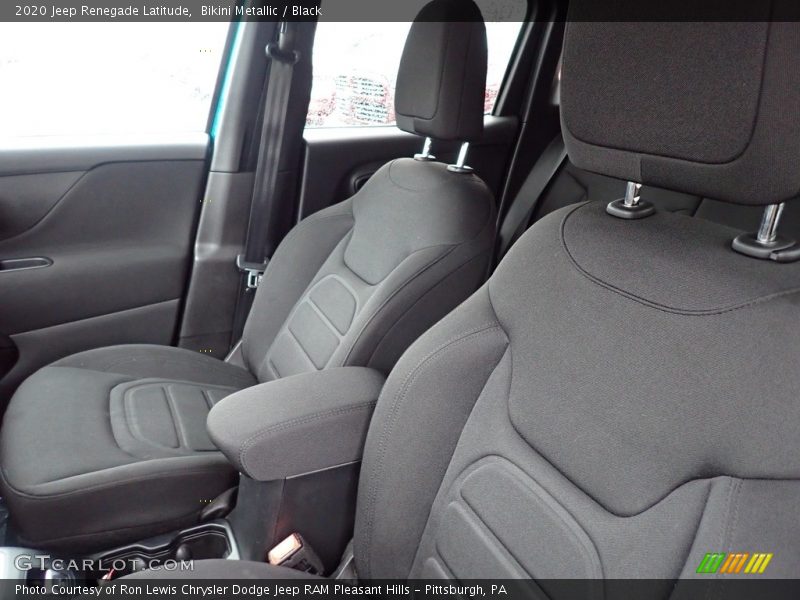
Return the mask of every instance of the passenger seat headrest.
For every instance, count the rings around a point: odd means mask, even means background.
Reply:
[[[562,129],[570,159],[579,168],[631,181],[745,205],[770,205],[793,199],[800,191],[800,22],[780,22],[780,15],[775,12],[761,20],[749,22],[581,22],[574,19],[567,24],[563,55],[561,107]],[[779,11],[783,1],[777,0],[772,8]],[[576,5],[597,0],[573,0]]]
[[[483,132],[483,125],[487,64],[487,43],[485,26],[480,10],[472,0],[433,0],[421,10],[411,27],[406,43],[398,73],[395,98],[395,109],[398,127],[405,131],[441,140],[473,141],[479,139]]]

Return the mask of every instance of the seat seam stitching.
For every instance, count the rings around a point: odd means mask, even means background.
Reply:
[[[328,220],[345,219],[352,221],[352,225],[334,245],[334,250],[354,230],[355,218],[351,205],[349,214],[342,214],[319,216],[313,214],[299,222],[287,235],[279,246],[278,250],[293,238],[308,229],[310,225],[317,224]],[[287,317],[272,340],[266,350],[264,358],[255,365],[250,365],[246,355],[248,344],[243,330],[241,341],[242,355],[248,371],[252,370],[254,375],[263,364],[281,330],[293,313],[298,304],[306,294],[330,255],[329,253],[321,262],[319,267],[309,280],[306,286],[296,299],[289,311]],[[245,323],[245,330],[252,314],[252,306]],[[263,278],[269,274],[269,264]]]
[[[444,280],[456,273],[462,268],[474,261],[484,258],[480,253],[476,253],[461,263],[456,267],[438,279],[417,298],[398,318],[395,323],[391,326],[387,330],[376,343],[370,356],[366,364],[371,364],[374,359],[379,347],[383,342],[398,326],[399,321],[410,313],[418,303],[422,301],[428,294],[432,293],[434,289],[441,285]]]
[[[565,236],[565,227],[568,220],[575,212],[591,204],[591,202],[582,204],[574,208],[565,215],[560,226],[560,244],[570,262],[577,272],[592,283],[630,300],[640,304],[666,313],[692,317],[717,316],[754,306],[784,297],[800,293],[800,288],[794,288],[762,296],[727,307],[711,309],[692,310],[680,309],[657,303],[613,285],[593,275],[581,267],[570,251]]]
[[[274,337],[270,340],[262,357],[254,368],[255,373],[261,370],[264,364],[272,362],[272,358],[276,342],[284,331],[288,331],[291,322],[307,298],[310,298],[310,293],[323,281],[327,279],[329,275],[321,274],[323,269],[339,247],[345,244],[345,240],[352,235],[354,228],[350,227],[334,245],[332,250],[324,259],[317,270],[308,281],[305,287],[296,299],[290,308],[286,317],[280,325]],[[315,364],[311,360],[314,370],[318,370]],[[277,369],[273,369],[274,374],[278,375]],[[242,343],[244,348],[244,335]]]
[[[398,285],[396,289],[378,306],[359,330],[348,347],[347,353],[342,360],[342,365],[347,365],[352,356],[356,346],[367,330],[391,301],[419,277],[421,276],[431,268],[442,261],[454,251],[458,246],[433,246],[416,251],[407,257],[386,276],[388,277],[401,266],[404,262],[423,250],[431,248],[442,248],[446,249],[442,254],[434,258],[423,266],[404,281]]]
[[[686,556],[685,556],[680,572],[681,574],[686,570],[692,551],[692,549],[697,541],[701,524],[708,508],[710,499],[713,491],[713,483],[709,483],[708,490],[703,505],[703,507],[699,514],[692,538],[692,541]]]
[[[308,361],[311,367],[315,370],[320,370],[305,348],[296,335],[290,328],[289,324],[287,324],[285,331],[288,335],[295,343],[300,350],[303,355]]]
[[[461,432],[451,455],[451,461],[453,455],[457,449],[461,437],[478,402],[485,391],[490,379],[493,377],[506,357],[511,355],[512,350],[510,344],[508,344],[498,359],[480,390],[465,422]],[[428,509],[428,512],[420,539],[420,542],[431,524],[434,505],[439,494],[442,493],[442,489],[446,475],[450,465],[448,465],[431,504]],[[412,560],[412,570],[421,558],[420,553],[423,547],[419,544]],[[434,547],[436,552],[439,553],[442,559],[446,563],[444,556],[439,551],[438,546],[438,542],[434,539]],[[457,480],[463,472],[457,474],[451,483]],[[511,378],[511,368],[509,371],[509,383]]]
[[[311,297],[310,294],[305,297],[305,300],[316,314],[319,316],[323,323],[334,335],[340,343],[346,332],[343,334],[339,331],[337,327],[328,316],[323,311]]]
[[[178,409],[175,403],[175,400],[169,385],[165,385],[160,387],[163,391],[165,397],[172,421],[173,428],[175,431],[178,442],[178,449],[187,448],[185,449],[193,450],[189,445],[178,414]],[[201,387],[201,394],[203,394],[204,403],[208,404],[203,391]]]

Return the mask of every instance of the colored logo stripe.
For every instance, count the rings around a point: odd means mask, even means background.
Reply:
[[[719,572],[732,574],[737,573],[742,569],[747,558],[750,556],[749,553],[730,553]]]
[[[760,574],[764,572],[767,566],[772,559],[773,555],[772,553],[757,553],[752,555],[752,558],[743,572],[748,573],[756,573]]]
[[[738,574],[742,573],[749,574],[763,574],[773,557],[773,553],[755,553],[751,555],[750,553],[707,553],[704,557],[697,569],[696,572],[702,574]]]
[[[697,569],[696,573],[702,573],[709,574],[716,573],[726,556],[726,553],[707,553]]]

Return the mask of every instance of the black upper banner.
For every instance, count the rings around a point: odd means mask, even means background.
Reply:
[[[317,20],[335,22],[407,22],[412,20],[428,0],[134,0],[57,0],[24,2],[4,0],[0,5],[0,22],[39,22],[56,21],[65,22],[153,21],[196,22],[252,20],[289,20],[298,21]],[[800,1],[790,0],[576,0],[567,12],[563,8],[567,0],[551,0],[549,4],[560,3],[562,10],[546,11],[548,15],[566,15],[566,21],[623,21],[636,22],[659,21],[800,21]],[[476,0],[486,21],[520,21],[526,19],[525,0]],[[532,4],[547,5],[547,0],[541,0]]]

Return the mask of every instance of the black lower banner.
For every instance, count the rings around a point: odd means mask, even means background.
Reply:
[[[355,597],[394,600],[473,599],[500,600],[559,599],[653,599],[657,598],[682,599],[795,599],[800,597],[800,580],[743,579],[721,578],[683,580],[465,580],[457,583],[428,580],[380,581],[335,581],[322,579],[248,580],[177,578],[173,575],[165,579],[132,578],[98,583],[74,581],[49,582],[34,585],[12,580],[0,580],[0,597],[7,599],[103,598],[132,600],[150,598],[222,600],[231,599],[342,600]]]

